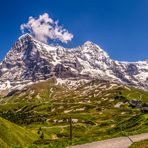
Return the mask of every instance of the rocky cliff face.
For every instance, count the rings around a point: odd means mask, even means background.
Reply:
[[[95,44],[89,41],[85,42],[83,45],[76,48],[69,49],[58,46],[47,45],[36,40],[29,34],[24,34],[26,35],[21,36],[10,50],[3,61],[1,62],[0,67],[0,90],[5,90],[20,89],[26,85],[36,82],[40,80],[45,80],[51,77],[61,78],[65,80],[72,79],[78,80],[83,79],[85,80],[98,78],[107,80],[116,81],[120,83],[126,84],[141,88],[148,90],[148,61],[132,62],[120,62],[112,60],[105,51]]]

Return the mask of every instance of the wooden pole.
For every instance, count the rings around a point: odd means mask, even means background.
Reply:
[[[70,139],[72,142],[72,118],[70,116],[69,120],[70,128]]]

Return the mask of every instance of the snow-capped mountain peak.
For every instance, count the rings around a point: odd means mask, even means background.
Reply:
[[[36,82],[40,80],[44,80],[54,76],[54,77],[61,78],[66,80],[71,78],[77,80],[84,79],[88,80],[93,78],[102,79],[106,79],[138,87],[143,88],[148,90],[148,62],[144,61],[140,62],[121,62],[115,61],[110,58],[106,52],[97,45],[89,41],[85,42],[82,46],[75,48],[68,49],[61,46],[48,45],[36,40],[36,39],[29,34],[24,34],[18,39],[14,45],[10,50],[0,65],[0,90],[19,88],[28,84]]]
[[[94,44],[94,43],[90,41],[86,41],[84,44],[84,46],[90,46]]]
[[[83,50],[90,52],[95,52],[95,54],[99,54],[107,58],[109,58],[109,55],[102,49],[100,48],[102,47],[100,47],[96,44],[90,41],[86,41],[82,46]]]
[[[18,40],[24,39],[27,38],[33,38],[33,36],[31,34],[27,33],[23,34],[22,36],[20,36]]]

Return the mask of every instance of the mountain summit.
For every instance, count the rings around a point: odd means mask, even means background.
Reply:
[[[124,84],[130,85],[148,90],[148,61],[132,62],[121,62],[115,61],[110,58],[106,52],[97,45],[89,41],[85,42],[82,46],[70,49],[59,46],[48,45],[38,41],[29,34],[24,34],[18,39],[14,45],[7,54],[5,58],[0,65],[0,90],[5,90],[20,89],[25,86],[31,83],[37,82],[40,80],[45,80],[52,77],[59,78],[66,80],[72,79],[77,80],[101,79],[105,79],[118,82]]]

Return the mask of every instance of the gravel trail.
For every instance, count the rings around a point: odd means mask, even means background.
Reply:
[[[137,135],[127,137],[122,137],[110,139],[96,142],[94,142],[86,144],[74,146],[68,147],[71,148],[128,148],[132,143],[132,141],[135,142],[143,140],[148,139],[148,133],[145,133]]]

